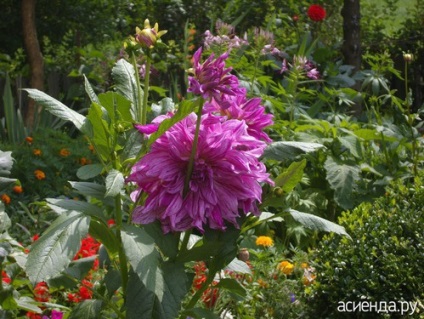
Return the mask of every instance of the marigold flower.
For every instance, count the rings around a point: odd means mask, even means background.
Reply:
[[[79,161],[80,165],[82,165],[83,166],[87,164],[88,162],[87,158],[83,157],[82,158],[81,157]]]
[[[34,155],[37,156],[41,156],[42,152],[40,149],[34,149],[33,152]]]
[[[10,196],[6,195],[8,194],[3,194],[0,196],[0,200],[6,205],[9,205],[11,203],[11,199]]]
[[[59,156],[65,157],[69,156],[71,154],[69,150],[65,148],[62,148],[59,153],[61,155]]]
[[[317,4],[312,4],[308,9],[307,14],[309,18],[313,21],[321,21],[325,19],[326,15],[326,10],[321,6]]]
[[[291,263],[287,261],[283,261],[278,265],[278,269],[282,272],[287,275],[289,275],[293,272],[294,268],[294,265]]]
[[[39,170],[35,170],[34,173],[34,174],[36,178],[36,179],[41,180],[45,179],[46,177],[45,173],[43,171]]]
[[[256,244],[257,246],[270,247],[274,245],[274,242],[272,238],[268,236],[258,236],[256,240]]]
[[[20,194],[24,191],[23,190],[22,186],[19,185],[15,185],[12,189],[13,192],[17,194]]]
[[[25,141],[30,144],[32,144],[33,140],[33,138],[29,136],[25,138]]]
[[[164,134],[154,142],[149,153],[133,166],[131,174],[126,182],[136,182],[139,188],[130,195],[135,202],[142,191],[148,195],[144,205],[135,208],[132,219],[136,223],[147,224],[159,219],[165,233],[172,231],[183,231],[193,228],[203,231],[205,224],[213,229],[225,230],[227,221],[238,228],[237,219],[241,213],[248,213],[259,214],[256,203],[261,200],[262,188],[260,183],[265,182],[272,184],[265,167],[258,159],[262,155],[266,144],[250,136],[247,131],[247,126],[244,121],[230,120],[208,114],[202,115],[196,155],[188,193],[184,198],[183,193],[189,159],[191,154],[197,116],[193,113],[173,126]]]

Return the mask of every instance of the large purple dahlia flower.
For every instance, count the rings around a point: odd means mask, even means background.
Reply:
[[[190,157],[195,130],[196,115],[193,113],[173,126],[158,139],[153,144],[149,153],[133,166],[132,171],[127,180],[136,183],[139,188],[130,195],[135,202],[142,192],[147,193],[147,198],[143,206],[136,207],[133,213],[133,221],[137,223],[146,224],[159,220],[165,233],[173,231],[184,231],[193,228],[203,231],[205,226],[215,229],[224,230],[227,222],[237,226],[237,219],[241,213],[250,213],[259,214],[256,204],[261,201],[261,182],[272,183],[264,165],[258,159],[262,154],[266,144],[247,133],[248,127],[244,121],[236,120],[228,120],[223,117],[206,114],[202,116],[198,143],[193,172],[190,181],[188,194],[183,198],[184,183]]]

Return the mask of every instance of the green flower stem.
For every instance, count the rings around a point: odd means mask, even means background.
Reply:
[[[136,121],[137,121],[141,124],[146,124],[142,122],[143,120],[143,105],[141,96],[142,97],[143,95],[143,101],[144,99],[143,93],[141,89],[141,85],[138,72],[138,68],[136,59],[135,54],[136,53],[132,52],[131,60],[134,70],[135,74],[135,78],[137,89],[137,95],[136,116]]]
[[[411,142],[412,148],[412,154],[413,168],[414,176],[418,176],[418,165],[417,142],[416,137],[414,133],[413,126],[414,116],[411,115],[411,106],[409,102],[408,91],[409,90],[408,85],[408,61],[405,61],[405,96],[406,108],[408,124],[411,132],[412,144]]]
[[[192,233],[192,230],[190,229],[191,230],[187,230],[184,234],[183,240],[181,244],[181,249],[180,247],[179,255],[180,255],[186,251],[187,251],[187,248],[190,237]]]
[[[144,89],[142,111],[141,124],[146,124],[147,120],[147,105],[149,92],[150,74],[151,64],[151,60],[149,55],[147,55],[147,57],[145,65],[145,70]]]
[[[194,167],[194,163],[197,151],[197,147],[202,114],[203,104],[203,98],[199,98],[198,101],[199,106],[198,108],[197,119],[194,138],[191,152],[186,175],[185,178],[183,193],[183,197],[184,199],[187,195],[189,191],[189,186]]]

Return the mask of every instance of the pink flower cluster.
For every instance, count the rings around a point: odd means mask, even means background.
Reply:
[[[246,38],[242,39],[235,35],[235,31],[233,26],[222,22],[221,20],[216,23],[216,30],[219,35],[213,35],[208,29],[204,35],[204,44],[205,48],[209,48],[215,46],[215,45],[219,46],[223,46],[230,50],[233,48],[239,48],[248,45]]]
[[[301,56],[295,56],[294,55],[293,60],[292,64],[288,63],[286,59],[283,60],[282,67],[280,71],[280,74],[282,74],[289,71],[293,69],[295,69],[306,74],[306,77],[312,80],[316,80],[320,78],[320,74],[314,63],[310,61],[305,57]]]
[[[188,193],[184,192],[190,159],[196,132],[197,115],[193,113],[174,125],[152,144],[150,152],[134,165],[127,181],[135,183],[138,187],[131,195],[132,201],[137,201],[143,192],[148,195],[143,205],[136,207],[133,213],[133,222],[147,224],[159,219],[165,233],[177,231],[184,231],[194,228],[203,232],[205,227],[224,231],[229,223],[238,228],[238,218],[243,214],[252,213],[258,215],[257,203],[261,201],[262,183],[272,184],[265,166],[259,159],[270,139],[263,129],[272,124],[272,115],[266,114],[259,98],[247,99],[246,90],[240,87],[237,77],[230,73],[231,69],[225,67],[226,53],[215,59],[212,55],[204,63],[200,62],[202,52],[200,48],[194,55],[194,69],[193,76],[189,77],[189,91],[205,99],[201,117],[193,169],[188,185]],[[136,126],[140,132],[150,134],[155,131],[162,120],[170,116],[169,114],[145,126]]]

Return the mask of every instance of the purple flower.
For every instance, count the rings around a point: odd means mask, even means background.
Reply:
[[[228,52],[222,54],[219,58],[215,59],[213,54],[204,62],[201,65],[200,60],[202,54],[202,50],[200,47],[193,56],[193,70],[192,68],[193,76],[188,76],[189,83],[189,87],[187,91],[201,96],[205,99],[214,99],[220,102],[222,94],[235,95],[240,91],[239,86],[239,82],[236,76],[230,74],[232,68],[225,68],[225,61],[228,56]]]
[[[242,94],[232,96],[224,95],[222,99],[229,106],[224,109],[215,101],[205,103],[203,110],[204,113],[217,113],[225,116],[229,119],[233,119],[244,120],[247,126],[247,130],[248,134],[260,140],[268,142],[272,141],[269,137],[263,130],[264,128],[273,124],[273,115],[265,113],[265,107],[261,105],[261,98],[246,99],[246,90],[242,89]]]
[[[257,204],[261,199],[262,188],[260,183],[264,182],[272,184],[265,167],[258,159],[262,154],[266,144],[248,134],[248,127],[244,121],[236,120],[228,120],[224,117],[207,114],[202,115],[198,142],[193,171],[189,185],[189,193],[183,198],[184,184],[194,137],[197,116],[193,113],[173,126],[153,143],[150,152],[134,165],[127,181],[136,183],[139,188],[130,195],[135,202],[143,191],[148,195],[143,206],[136,207],[133,213],[133,219],[135,223],[147,224],[159,219],[165,233],[172,231],[185,231],[194,227],[203,232],[205,225],[212,229],[225,230],[227,222],[238,227],[237,220],[241,213],[250,213],[259,214]]]
[[[158,116],[152,120],[151,124],[144,124],[146,125],[136,124],[135,123],[134,128],[138,130],[139,132],[148,136],[153,133],[157,131],[159,126],[165,119],[170,119],[173,115],[172,111],[167,113],[167,114]]]

